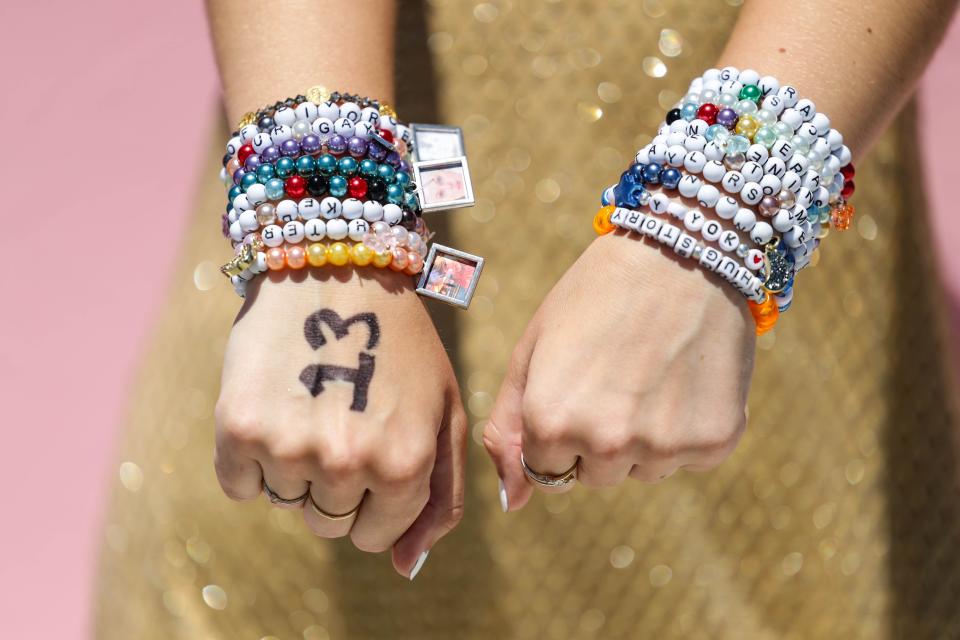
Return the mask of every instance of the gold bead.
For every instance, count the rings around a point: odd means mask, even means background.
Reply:
[[[319,85],[315,85],[308,89],[305,95],[307,99],[315,104],[320,104],[327,101],[329,98],[330,94],[326,87]]]
[[[255,123],[256,119],[256,113],[252,112],[248,112],[242,116],[236,128],[239,129],[245,126]]]
[[[327,259],[327,247],[323,243],[317,242],[308,245],[306,249],[306,255],[308,263],[312,266],[318,267],[326,265]]]
[[[392,260],[393,256],[392,252],[387,250],[375,252],[372,257],[371,263],[378,268],[384,268],[388,266]]]
[[[379,107],[379,113],[383,116],[389,116],[395,118],[397,117],[397,113],[394,108],[390,105],[386,103],[381,103]]]
[[[347,245],[342,242],[335,242],[327,247],[327,259],[330,264],[337,266],[344,266],[350,262],[350,251]]]
[[[352,263],[358,266],[365,266],[369,265],[373,257],[373,251],[371,249],[361,242],[357,242],[350,250]]]

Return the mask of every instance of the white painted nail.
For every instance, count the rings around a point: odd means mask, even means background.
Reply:
[[[423,566],[426,561],[429,554],[429,550],[425,550],[419,557],[417,561],[411,571],[409,576],[409,580],[413,580],[419,572]]]
[[[508,498],[504,483],[502,479],[498,479],[499,485],[499,494],[500,504],[503,512],[505,513],[509,511],[509,505]]]

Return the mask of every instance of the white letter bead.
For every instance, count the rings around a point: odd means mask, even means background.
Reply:
[[[333,240],[341,240],[347,237],[349,229],[347,221],[337,218],[338,219],[328,220],[326,224],[326,233],[329,238]]]
[[[393,134],[396,134],[399,123],[395,117],[389,115],[385,116],[382,115],[379,122],[379,128],[382,130],[388,131]]]
[[[340,117],[340,109],[336,102],[327,101],[317,106],[320,117],[328,119],[332,122],[336,120]]]
[[[795,88],[789,85],[784,85],[777,90],[777,94],[784,102],[788,108],[794,107],[797,103],[799,99],[799,93]]]
[[[771,241],[773,234],[773,228],[767,223],[759,220],[754,226],[750,234],[752,240],[755,244],[764,245]]]
[[[361,110],[359,122],[365,123],[374,126],[376,125],[380,118],[380,114],[377,108],[371,107],[367,107]]]
[[[681,179],[678,185],[678,189],[682,196],[687,197],[694,197],[698,192],[703,183],[701,179],[695,175],[688,174]]]
[[[703,169],[702,175],[704,179],[710,182],[720,182],[723,178],[727,170],[723,163],[719,161],[713,160],[708,162],[707,162]]]
[[[685,138],[684,143],[685,148],[689,151],[702,151],[707,142],[704,136],[700,135],[690,135]],[[706,161],[704,157],[704,162]]]
[[[721,69],[719,76],[719,80],[722,82],[733,80],[737,80],[739,76],[739,69],[732,66],[728,66]]]
[[[363,218],[369,222],[373,222],[381,220],[383,217],[383,206],[379,203],[373,200],[369,200],[363,203]]]
[[[355,198],[349,198],[342,201],[342,217],[348,220],[354,220],[359,218],[363,215],[364,207],[363,202]]]
[[[375,132],[375,126],[365,122],[358,122],[355,126],[354,136],[366,140],[370,140],[371,134]]]
[[[402,211],[400,207],[392,203],[390,203],[383,206],[383,219],[392,226],[400,222],[402,215]]]
[[[331,220],[340,217],[342,212],[342,203],[337,197],[329,196],[320,201],[321,214],[324,218]]]
[[[348,224],[348,234],[351,240],[356,241],[361,241],[368,232],[370,228],[368,223],[362,219],[353,219]]]
[[[709,220],[704,225],[701,231],[701,233],[704,239],[712,242],[718,240],[721,235],[723,230],[721,225],[715,220]]]
[[[261,238],[267,247],[278,247],[284,242],[283,233],[283,229],[277,225],[268,225],[261,230]]]
[[[696,239],[692,236],[682,232],[674,246],[675,253],[681,257],[686,258],[690,257],[697,243]]]
[[[732,219],[736,214],[739,208],[737,200],[729,196],[725,196],[720,199],[716,205],[715,210],[719,217],[726,220]]]
[[[293,132],[290,126],[278,124],[270,130],[270,135],[275,146],[279,146],[284,142],[293,138]]]
[[[653,144],[648,151],[648,156],[650,161],[660,164],[664,163],[667,150],[666,145],[660,144]]]
[[[762,76],[757,83],[764,95],[776,94],[780,88],[778,80],[772,76]]]
[[[803,116],[796,109],[788,108],[780,115],[780,121],[787,124],[795,131],[800,127],[803,122]]]
[[[627,217],[628,217],[630,210],[619,207],[616,207],[613,213],[610,217],[610,222],[618,227],[623,228],[625,227]]]
[[[763,177],[764,173],[762,165],[756,162],[751,161],[743,164],[740,171],[748,182],[758,182]]]
[[[297,120],[304,121],[309,123],[314,121],[319,115],[319,110],[316,104],[309,101],[307,101],[300,104],[294,109]]]
[[[810,122],[816,114],[815,104],[810,100],[805,98],[799,100],[794,107],[802,116],[804,122]]]
[[[767,160],[769,156],[769,152],[767,148],[759,144],[753,144],[748,149],[745,156],[748,161],[761,164]]]
[[[669,203],[669,199],[667,195],[661,192],[658,192],[651,196],[648,204],[650,209],[653,213],[660,214],[666,213]]]
[[[304,240],[305,236],[305,232],[303,224],[296,220],[285,223],[283,227],[283,237],[288,243],[295,244]]]
[[[626,228],[635,232],[639,233],[641,227],[647,216],[646,215],[636,211],[630,211],[625,224]]]
[[[830,145],[832,151],[835,151],[840,148],[843,143],[843,137],[841,133],[835,129],[830,129],[826,137],[827,141]]]
[[[701,119],[695,119],[687,123],[686,132],[688,136],[702,136],[710,126],[707,122]]]
[[[685,228],[689,231],[694,232],[698,232],[704,227],[705,218],[703,214],[696,210],[692,209],[688,211],[683,220]]]
[[[647,216],[641,226],[640,230],[643,235],[649,236],[655,238],[663,225],[663,221],[659,218]]]
[[[779,179],[786,173],[786,163],[780,157],[772,157],[765,162],[763,166],[764,173],[770,176],[773,176]]]
[[[258,133],[252,140],[252,144],[254,149],[258,154],[268,147],[272,145],[272,139],[268,133]]]
[[[808,210],[813,203],[813,195],[811,191],[807,188],[801,187],[796,194],[796,198],[797,204],[799,204]]]
[[[733,170],[726,172],[721,182],[723,189],[729,193],[738,193],[743,187],[746,182],[741,172]]]
[[[746,294],[752,276],[749,270],[744,267],[738,267],[733,282],[737,289]]]
[[[243,143],[242,143],[239,135],[238,135],[231,138],[228,142],[226,146],[226,153],[232,156],[236,155],[237,151]]]
[[[716,248],[708,246],[704,248],[699,259],[699,263],[712,271],[716,270],[723,255]]]
[[[689,173],[701,173],[707,162],[706,156],[700,150],[691,150],[684,158],[683,166]]]
[[[352,137],[355,131],[355,126],[353,121],[344,117],[342,117],[334,122],[334,132],[346,138]]]
[[[667,207],[667,213],[675,218],[682,220],[685,216],[688,210],[682,203],[676,202],[670,202]]]
[[[818,190],[821,185],[820,177],[819,173],[811,169],[809,169],[804,175],[802,182],[803,187],[809,190],[814,191]]]
[[[740,243],[739,236],[734,232],[730,230],[723,230],[720,235],[717,241],[721,249],[726,252],[731,253],[735,252]]]
[[[720,198],[720,192],[715,186],[708,184],[703,184],[698,191],[697,198],[700,206],[706,208],[712,208],[716,205]]]
[[[685,121],[681,119],[674,122],[671,126],[671,132],[667,137],[667,142],[668,147],[676,146],[678,145],[682,146],[685,139],[687,137],[685,133],[686,125]]]
[[[780,178],[773,174],[768,174],[763,177],[759,183],[765,195],[774,195],[780,192],[782,184]]]
[[[246,191],[247,201],[254,207],[267,201],[266,190],[264,184],[256,183],[249,186]]]
[[[745,208],[739,208],[733,219],[734,225],[738,230],[748,233],[751,231],[756,223],[756,216],[752,210]]]
[[[752,69],[746,69],[739,72],[738,81],[745,85],[753,84],[757,84],[760,80],[760,76],[758,72]]]
[[[283,200],[276,205],[276,215],[278,219],[285,223],[297,219],[299,212],[299,208],[297,202],[290,200]]]
[[[708,160],[719,162],[723,160],[725,156],[725,150],[715,139],[704,146],[704,153]]]
[[[804,123],[796,130],[796,135],[804,139],[807,143],[812,145],[818,136],[818,131],[811,123]]]
[[[831,148],[829,142],[825,138],[819,137],[813,142],[811,150],[817,153],[821,157],[826,158],[831,152]]]
[[[274,120],[277,125],[281,125],[292,126],[297,120],[297,116],[295,110],[289,107],[284,106],[276,110],[273,117]]]
[[[251,141],[260,131],[258,126],[254,124],[250,124],[243,127],[239,130],[238,135],[241,145],[245,144]]]
[[[251,232],[259,229],[259,223],[257,219],[256,211],[252,210],[247,210],[238,215],[238,221],[241,229],[245,232]]]
[[[349,120],[353,124],[357,123],[360,119],[362,111],[358,105],[351,102],[345,102],[340,105],[340,116]]]
[[[738,80],[731,80],[722,83],[720,87],[717,91],[718,94],[728,93],[737,95],[741,91],[743,87],[743,83]]]
[[[779,115],[786,107],[782,99],[775,95],[768,95],[762,100],[761,107],[777,115]]]
[[[681,230],[677,227],[668,223],[664,223],[661,228],[657,236],[658,241],[667,246],[674,247],[681,234]]]
[[[674,167],[679,167],[683,165],[686,152],[686,148],[679,144],[676,144],[667,148],[666,163]]]
[[[852,158],[852,153],[846,145],[841,145],[840,150],[833,153],[835,153],[840,161],[841,166],[845,166],[851,162]]]
[[[763,189],[759,183],[755,182],[748,182],[740,192],[740,196],[744,203],[751,205],[755,205],[760,202],[764,195]]]
[[[789,211],[785,209],[780,209],[771,220],[773,228],[777,231],[782,233],[787,231],[794,226],[794,221]]]
[[[242,211],[253,208],[252,207],[245,192],[235,197],[232,203],[233,208],[238,211]]]
[[[803,230],[800,226],[794,226],[784,233],[784,240],[789,247],[797,247],[803,244],[807,238]]]
[[[736,278],[738,270],[740,267],[738,263],[733,259],[727,256],[722,256],[716,268],[716,272],[728,281],[733,282]]]
[[[782,188],[796,194],[802,186],[802,178],[798,173],[791,170],[788,170],[782,178]]]
[[[306,239],[310,241],[318,241],[323,239],[326,234],[326,223],[321,219],[316,218],[307,220],[304,224],[304,231]]]
[[[334,134],[334,122],[328,118],[321,117],[316,119],[311,126],[311,131],[321,139],[321,141],[325,141]]]
[[[243,240],[244,232],[238,220],[230,224],[229,231],[231,239],[235,242],[239,242]]]
[[[758,271],[764,264],[764,253],[758,249],[753,248],[748,251],[746,258],[743,260],[746,267],[752,271]]]
[[[794,147],[788,140],[778,139],[772,146],[770,150],[771,156],[785,162],[790,159],[794,154]]]
[[[305,198],[297,204],[299,217],[305,220],[309,220],[317,218],[320,214],[321,209],[320,204],[315,198]]]
[[[639,164],[649,164],[650,160],[649,155],[650,148],[649,145],[640,149],[637,153],[635,157],[635,162]]]

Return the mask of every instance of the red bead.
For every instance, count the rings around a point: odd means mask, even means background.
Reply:
[[[368,189],[366,180],[358,176],[353,176],[348,182],[348,193],[352,198],[361,199],[366,196]]]
[[[395,142],[394,141],[394,137],[393,133],[388,130],[381,129],[379,132],[380,136],[385,140],[391,143]]]
[[[288,178],[285,183],[285,189],[287,194],[295,198],[303,196],[306,190],[306,182],[303,177],[296,175]]]
[[[244,144],[238,151],[237,156],[240,164],[243,165],[248,157],[256,152],[251,144]]]
[[[716,105],[709,103],[705,103],[699,107],[696,117],[704,121],[709,125],[712,125],[716,123],[717,114],[719,113],[719,109]]]
[[[855,184],[851,179],[845,182],[844,186],[841,191],[841,196],[845,199],[849,199],[853,194],[855,190]]]
[[[846,181],[852,180],[855,175],[855,169],[853,164],[850,163],[840,169],[840,171]]]

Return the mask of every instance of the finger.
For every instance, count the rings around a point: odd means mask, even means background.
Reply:
[[[310,487],[307,481],[296,469],[286,465],[281,465],[271,460],[269,461],[261,461],[264,482],[274,494],[285,500],[294,500],[306,495]],[[294,504],[288,505],[280,503],[273,503],[277,507],[289,509],[300,509],[303,504]]]
[[[320,481],[312,481],[310,485],[310,497],[304,505],[303,516],[308,527],[314,534],[326,538],[339,538],[347,535],[355,522],[365,494],[365,488],[357,486],[330,485]]]
[[[418,565],[437,541],[453,529],[463,516],[467,421],[458,392],[453,390],[447,412],[450,417],[445,420],[437,439],[436,461],[431,475],[429,500],[415,521],[398,540],[393,549],[393,564],[398,573],[408,576],[412,580],[415,575],[412,571]]]
[[[374,477],[350,533],[351,540],[358,549],[376,553],[389,549],[416,519],[429,498],[429,480],[436,454],[436,441],[421,445],[393,445],[373,467]],[[435,427],[430,433],[437,432]]]
[[[523,424],[522,402],[530,360],[536,343],[536,318],[530,324],[514,349],[507,372],[484,430],[483,443],[497,470],[501,505],[504,511],[521,509],[530,499],[532,489],[523,472],[520,459]]]
[[[529,407],[525,402],[521,448],[526,470],[538,475],[554,478],[568,475],[578,464],[578,448],[582,445],[564,436],[572,431],[571,425],[565,423],[566,417],[556,408],[539,406]],[[535,488],[546,493],[561,493],[571,490],[575,483],[569,482],[554,487],[525,476],[525,479]]]
[[[669,461],[664,461],[657,463],[649,462],[634,465],[630,471],[629,476],[633,479],[648,483],[658,483],[664,481],[675,473],[679,467],[675,462]]]
[[[244,501],[255,499],[260,495],[262,488],[262,469],[257,461],[228,447],[218,445],[215,450],[214,457],[214,464],[218,480],[225,494],[233,500]]]
[[[625,454],[612,459],[593,455],[581,456],[577,472],[577,481],[586,486],[593,487],[610,487],[619,485],[629,478],[633,465]]]

